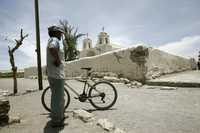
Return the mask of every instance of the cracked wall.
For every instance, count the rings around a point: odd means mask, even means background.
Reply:
[[[66,67],[65,71],[66,75],[70,77],[73,76],[79,76],[83,71],[79,68],[84,67],[92,67],[94,71],[101,72],[112,72],[123,76],[128,78],[132,80],[135,80],[142,81],[140,80],[144,78],[144,74],[143,76],[142,71],[141,65],[140,67],[137,62],[138,61],[134,62],[130,59],[131,51],[135,48],[131,47],[133,48],[129,48],[112,51],[104,54],[91,57],[87,57],[79,59],[79,60],[66,63]]]
[[[179,72],[187,70],[192,70],[196,69],[196,63],[194,59],[187,59],[179,56],[173,55],[157,49],[149,48],[148,47],[149,55],[146,63],[147,69],[146,76],[145,74],[146,79],[153,79],[166,74]]]
[[[135,80],[143,82],[147,79],[155,78],[165,74],[194,69],[196,66],[195,61],[190,59],[185,59],[185,58],[169,54],[165,52],[156,49],[144,47],[145,46],[137,46],[139,47],[134,47],[126,48],[108,52],[101,55],[94,56],[90,57],[85,57],[75,61],[67,62],[65,68],[65,73],[67,77],[69,77],[80,76],[83,72],[84,71],[79,68],[84,67],[92,67],[94,71],[99,72],[112,72],[123,76],[131,80]],[[37,75],[36,70],[36,68],[31,67],[33,68],[29,68],[25,69],[25,77],[27,77],[33,75]]]

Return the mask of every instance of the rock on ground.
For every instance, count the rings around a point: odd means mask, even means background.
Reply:
[[[10,105],[9,100],[3,97],[0,97],[0,125],[7,124],[9,120],[9,116],[8,113],[10,109]]]
[[[129,84],[131,81],[126,78],[120,78],[120,81],[124,83],[125,84]]]
[[[98,125],[102,128],[107,131],[111,131],[115,129],[115,128],[114,124],[110,122],[106,119],[100,119],[97,121],[97,125]]]
[[[126,83],[127,87],[132,88],[138,88],[143,86],[143,84],[137,81],[131,81],[131,82],[127,84]]]
[[[9,96],[13,94],[8,91],[9,90],[4,90],[0,89],[0,96]]]
[[[93,114],[81,109],[77,109],[79,110],[74,110],[73,113],[73,117],[78,118],[85,122],[89,122],[94,120],[95,118],[94,119],[94,114]]]
[[[9,122],[9,124],[20,123],[21,121],[20,117],[16,116],[14,117],[10,117]]]

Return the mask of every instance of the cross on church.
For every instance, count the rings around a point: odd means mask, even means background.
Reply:
[[[86,35],[88,39],[88,32]]]
[[[102,30],[104,33],[104,27],[103,25]]]

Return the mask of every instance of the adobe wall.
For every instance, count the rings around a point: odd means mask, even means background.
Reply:
[[[179,56],[173,55],[157,49],[149,48],[148,49],[148,53],[149,53],[146,64],[147,68],[147,72],[145,76],[148,79],[150,79],[158,77],[164,74],[174,73],[183,71],[187,70],[191,70],[196,69],[196,64],[195,60],[191,59],[187,59]]]
[[[68,77],[81,76],[79,75],[83,73],[83,70],[79,69],[82,67],[92,67],[94,71],[99,72],[113,72],[118,74],[122,74],[123,76],[133,80],[141,80],[144,78],[143,69],[137,62],[132,60],[131,57],[131,50],[132,52],[135,48],[131,47],[133,48],[122,49],[110,52],[108,52],[104,54],[91,57],[88,57],[82,58],[78,60],[66,63],[65,70],[66,76]]]
[[[24,71],[24,76],[25,78],[29,78],[31,76],[37,76],[37,71],[36,67],[27,67],[29,68],[25,68]]]
[[[29,68],[25,68],[24,71],[24,78],[31,78],[32,77],[33,78],[38,76],[37,67],[27,67]],[[42,68],[42,73],[44,77],[46,74],[46,70],[44,66]]]
[[[92,67],[94,71],[99,72],[113,72],[117,74],[119,74],[131,80],[137,80],[143,82],[147,79],[155,78],[161,75],[171,73],[187,70],[191,70],[195,68],[196,68],[196,66],[195,62],[190,59],[185,59],[185,58],[169,54],[165,52],[156,49],[143,47],[144,46],[137,46],[139,47],[134,47],[121,49],[105,53],[104,54],[91,57],[85,57],[78,60],[73,61],[65,63],[65,73],[67,77],[71,77],[80,76],[83,72],[84,71],[79,68],[84,67]],[[36,68],[32,67],[30,68],[25,69],[25,77],[29,77],[31,75],[35,75],[36,77],[37,73]],[[44,74],[44,69],[43,72]]]

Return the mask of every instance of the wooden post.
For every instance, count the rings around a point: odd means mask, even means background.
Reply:
[[[38,74],[38,78],[39,90],[42,90],[43,88],[42,78],[42,74],[41,59],[40,44],[40,34],[39,19],[39,11],[38,0],[35,0],[35,16],[36,32],[36,45],[37,49],[36,50],[37,54],[37,58]]]

